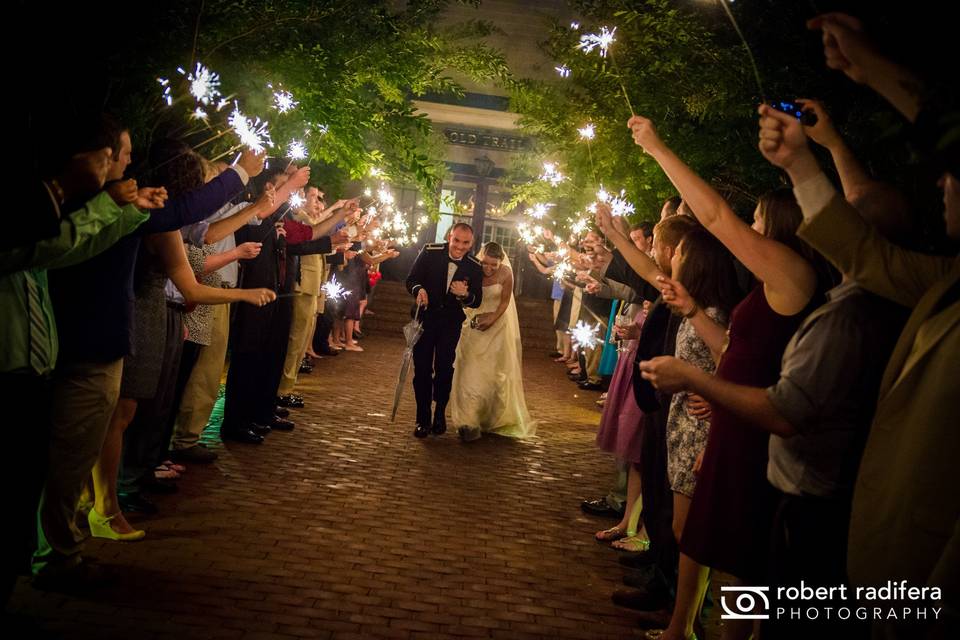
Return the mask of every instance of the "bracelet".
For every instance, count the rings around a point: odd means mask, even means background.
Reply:
[[[683,314],[684,319],[689,319],[696,315],[698,313],[699,309],[698,305],[694,302],[694,304],[691,310],[687,313]]]

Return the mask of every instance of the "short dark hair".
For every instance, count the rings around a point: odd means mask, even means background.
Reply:
[[[164,186],[171,198],[199,188],[204,184],[205,172],[202,160],[190,146],[181,140],[173,138],[165,138],[154,143],[151,147],[149,152],[150,164],[153,168],[150,174],[149,181],[152,186]]]
[[[665,200],[662,206],[668,207],[668,217],[676,215],[678,209],[682,201],[680,195],[675,195]]]
[[[467,223],[463,222],[457,222],[451,227],[450,232],[451,233],[459,229],[462,229],[468,231],[472,234],[474,234],[474,230],[472,226]]]
[[[38,162],[41,175],[52,176],[60,172],[74,155],[98,150],[109,147],[113,153],[117,152],[121,133],[124,129],[117,120],[107,114],[96,111],[74,112],[58,113],[58,118],[48,121],[35,129],[39,133],[37,149],[42,151]]]
[[[665,219],[655,225],[654,229],[654,233],[660,237],[660,242],[674,248],[678,246],[683,237],[691,230],[699,226],[695,220],[687,216],[678,216],[674,215]]]
[[[645,238],[649,238],[653,236],[653,232],[654,226],[652,222],[646,221],[642,221],[633,226],[633,231],[641,230]]]

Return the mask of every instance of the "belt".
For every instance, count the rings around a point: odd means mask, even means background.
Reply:
[[[168,308],[169,308],[183,312],[187,311],[186,310],[186,306],[185,304],[167,300],[166,303]]]

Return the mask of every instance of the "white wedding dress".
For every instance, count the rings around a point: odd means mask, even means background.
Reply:
[[[481,432],[490,432],[505,436],[524,438],[534,435],[536,427],[527,410],[523,388],[522,349],[517,309],[513,296],[503,315],[486,331],[471,328],[470,320],[479,314],[494,312],[501,302],[502,284],[483,286],[482,305],[476,309],[466,309],[467,318],[462,327],[460,340],[457,347],[450,405],[453,424],[456,428],[465,427],[472,436],[462,436],[466,439],[474,439]]]

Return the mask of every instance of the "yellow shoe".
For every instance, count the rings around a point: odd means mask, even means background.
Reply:
[[[143,539],[147,533],[143,530],[137,530],[127,533],[119,533],[112,529],[110,522],[115,518],[117,514],[110,516],[104,516],[98,513],[95,509],[91,508],[88,517],[88,521],[92,537],[95,537],[121,541],[137,541]]]

